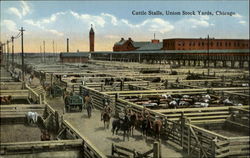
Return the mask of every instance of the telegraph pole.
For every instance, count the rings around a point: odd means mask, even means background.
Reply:
[[[45,62],[45,41],[43,41],[44,52],[43,56],[44,54],[44,64]]]
[[[41,59],[41,62],[43,62],[43,61],[42,48],[40,44],[40,53],[41,57],[40,55]]]
[[[22,26],[20,32],[21,30],[21,46],[22,60],[22,76],[23,84],[23,88],[24,90],[24,85],[25,81],[24,76],[24,52],[23,39],[23,33],[25,30],[23,28]]]
[[[7,71],[9,67],[9,41],[7,40],[6,44],[7,42]]]
[[[12,71],[14,71],[14,37],[12,35],[11,39],[12,43]]]
[[[69,38],[67,38],[67,54],[69,51]]]

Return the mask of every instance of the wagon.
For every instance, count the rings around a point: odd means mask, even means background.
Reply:
[[[50,90],[50,95],[51,93],[52,97],[61,97],[63,94],[63,89],[57,85],[53,85]]]
[[[67,96],[65,99],[65,108],[66,112],[69,112],[73,110],[78,111],[80,111],[81,112],[83,108],[83,98],[81,96],[77,95],[73,95],[71,96]]]

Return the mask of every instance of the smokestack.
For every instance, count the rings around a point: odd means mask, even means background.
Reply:
[[[69,52],[69,38],[67,38],[67,52]]]

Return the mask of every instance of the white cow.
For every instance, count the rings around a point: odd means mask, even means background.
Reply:
[[[39,115],[37,112],[28,112],[27,115],[28,124],[35,124],[37,121],[37,119]]]
[[[208,103],[200,102],[195,102],[194,107],[198,108],[203,107],[208,107],[210,105]]]

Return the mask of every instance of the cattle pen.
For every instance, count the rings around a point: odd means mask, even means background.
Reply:
[[[206,74],[207,69],[203,67],[194,68],[190,67],[173,68],[168,64],[128,63],[116,61],[91,60],[85,64],[64,63],[51,61],[46,64],[36,64],[38,59],[33,58],[26,63],[25,79],[23,82],[21,77],[17,78],[13,74],[19,74],[21,66],[17,61],[14,69],[6,66],[1,66],[1,98],[4,98],[0,105],[1,119],[1,157],[13,158],[18,157],[69,157],[106,158],[130,157],[139,158],[146,157],[157,158],[180,157],[249,157],[249,85],[249,75],[246,70],[239,71],[235,68],[211,68],[210,74]],[[160,140],[154,138],[154,129],[149,130],[149,137],[142,136],[141,126],[136,126],[134,135],[127,140],[122,140],[122,131],[114,136],[111,131],[112,121],[117,119],[127,108],[139,116],[145,108],[149,113],[149,121],[161,120],[163,124],[160,133]],[[87,113],[84,107],[82,112],[75,110],[69,112],[65,110],[65,95],[83,97],[87,95],[91,96],[94,107],[91,118],[87,118]],[[104,127],[100,117],[107,103],[112,109],[110,125],[108,131]],[[27,116],[29,112],[38,114],[37,124],[30,125]],[[49,141],[42,139],[45,130],[50,137]],[[28,79],[31,75],[35,76],[30,83]],[[171,101],[176,101],[179,105],[171,105]]]

